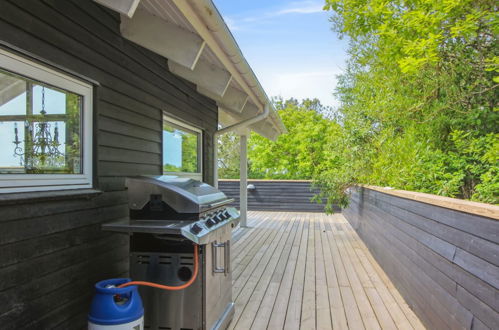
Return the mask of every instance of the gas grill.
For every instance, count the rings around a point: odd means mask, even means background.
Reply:
[[[186,330],[193,329],[225,329],[234,314],[234,304],[232,300],[232,283],[230,267],[230,244],[232,229],[239,223],[239,213],[235,208],[226,206],[233,201],[227,198],[224,193],[205,183],[191,179],[168,176],[146,177],[127,177],[126,184],[128,190],[129,218],[103,225],[103,230],[130,233],[130,275],[133,280],[152,282],[172,286],[182,285],[192,277],[194,264],[193,243],[198,244],[198,256],[199,273],[194,283],[186,289],[177,291],[167,291],[141,286],[140,293],[145,307],[144,329],[155,329]]]

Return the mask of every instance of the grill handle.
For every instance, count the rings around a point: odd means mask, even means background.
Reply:
[[[225,275],[229,274],[230,268],[230,240],[227,241],[223,243],[217,243],[217,241],[212,242],[212,268],[214,274],[217,273],[222,273]],[[218,257],[217,248],[224,248],[224,266],[219,268],[218,263]]]
[[[227,275],[230,271],[230,240],[227,240],[225,244],[224,253],[224,263],[225,275]]]
[[[210,204],[209,203],[209,208],[213,208],[221,206],[228,204],[229,204],[235,201],[235,199],[225,199],[227,200],[223,200],[223,201]]]

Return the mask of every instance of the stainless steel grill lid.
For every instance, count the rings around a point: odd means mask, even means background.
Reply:
[[[152,195],[161,195],[162,200],[179,213],[200,213],[210,209],[230,203],[231,201],[225,194],[214,187],[200,181],[192,179],[173,176],[139,176],[135,177],[130,177],[126,179],[126,186],[128,187],[129,203],[130,210],[141,210],[150,200]]]

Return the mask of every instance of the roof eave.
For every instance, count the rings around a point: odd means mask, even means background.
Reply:
[[[241,50],[218,10],[211,0],[172,0],[177,7],[189,21],[211,49],[214,51],[226,68],[233,76],[261,111],[263,111],[263,107],[268,104],[271,110],[270,117],[277,131],[278,135],[285,133],[286,129],[272,103],[269,99],[259,81],[243,55]]]

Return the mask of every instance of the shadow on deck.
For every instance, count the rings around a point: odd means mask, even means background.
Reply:
[[[320,213],[275,212],[251,211],[248,215],[248,228],[240,228],[234,232],[232,251],[233,291],[236,306],[235,315],[229,329],[367,329],[424,329],[423,325],[407,304],[350,225],[341,214],[327,215]]]

